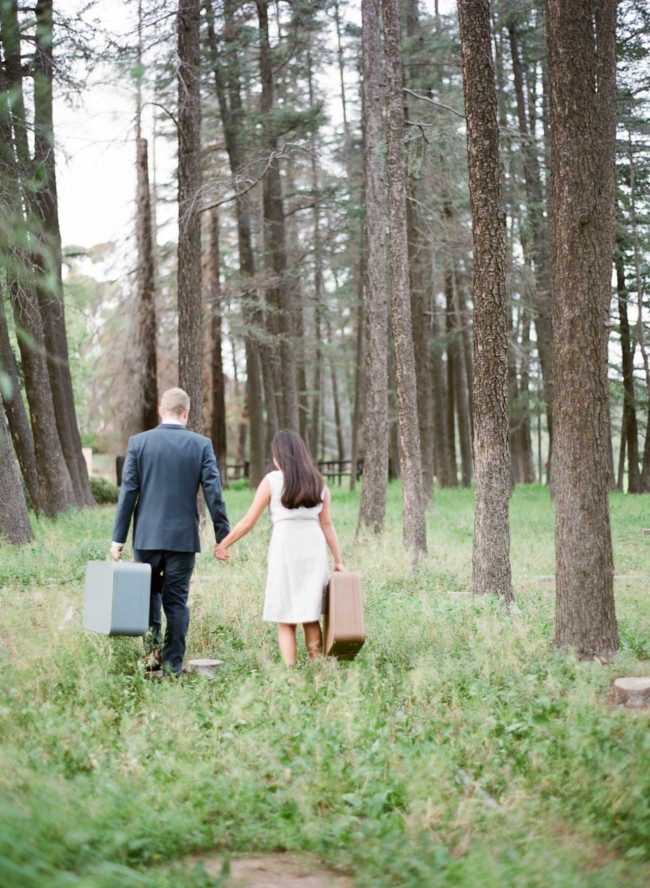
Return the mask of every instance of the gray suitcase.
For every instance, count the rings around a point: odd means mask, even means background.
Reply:
[[[91,561],[86,565],[83,626],[87,629],[109,635],[139,636],[145,634],[149,627],[151,568],[148,564],[126,562],[102,561]]]

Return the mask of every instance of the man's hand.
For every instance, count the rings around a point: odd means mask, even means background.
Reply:
[[[213,553],[215,558],[222,561],[227,561],[230,556],[228,550],[219,543],[217,543],[214,548],[214,552]]]
[[[110,556],[113,560],[117,561],[121,560],[124,544],[112,542],[110,549]]]

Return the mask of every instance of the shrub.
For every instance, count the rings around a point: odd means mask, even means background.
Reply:
[[[102,477],[91,477],[90,482],[91,490],[95,500],[99,505],[108,504],[113,504],[117,503],[119,492],[119,488]]]

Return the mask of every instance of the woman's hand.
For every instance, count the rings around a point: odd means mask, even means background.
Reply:
[[[334,571],[336,572],[340,572],[345,571],[345,568],[342,562],[335,562],[334,567]]]
[[[213,553],[215,558],[222,561],[227,561],[230,556],[228,550],[219,543],[215,545]]]

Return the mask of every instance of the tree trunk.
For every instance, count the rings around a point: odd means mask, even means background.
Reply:
[[[509,334],[508,341],[508,393],[511,461],[511,483],[513,488],[520,479],[521,461],[521,455],[519,451],[519,397],[516,354],[517,331],[513,321],[513,314],[512,305],[509,299],[507,309]]]
[[[342,462],[345,457],[345,452],[340,401],[336,363],[333,350],[334,346],[330,316],[326,317],[326,332],[329,349],[329,364],[333,405],[335,429],[337,445],[337,459]]]
[[[628,155],[630,178],[630,215],[631,215],[637,302],[637,312],[636,331],[645,374],[647,401],[647,422],[640,483],[641,492],[650,492],[650,358],[645,340],[644,322],[643,287],[642,279],[637,217],[636,208],[636,166],[631,135],[628,129]]]
[[[310,183],[314,198],[312,214],[313,224],[313,249],[314,257],[313,276],[314,298],[314,325],[315,331],[313,351],[313,389],[311,403],[309,430],[309,439],[312,456],[317,459],[318,435],[320,423],[322,375],[321,320],[323,297],[323,254],[321,232],[321,210],[319,196],[319,181],[317,159],[317,129],[310,134]],[[315,100],[314,95],[311,50],[308,54],[308,82],[309,106],[313,108]],[[338,6],[335,10],[338,20]]]
[[[179,384],[191,398],[189,427],[203,434],[203,381],[202,377],[203,357],[201,286],[201,221],[199,210],[201,187],[201,148],[200,55],[200,0],[179,0],[177,19],[178,59],[178,285]]]
[[[260,64],[261,96],[260,105],[266,149],[268,153],[268,166],[263,181],[264,231],[264,248],[267,271],[274,283],[267,287],[267,302],[271,312],[279,319],[279,372],[281,383],[281,420],[284,427],[299,431],[299,406],[295,351],[295,316],[296,312],[294,286],[287,276],[287,253],[283,193],[276,133],[273,118],[274,96],[274,83],[268,25],[268,0],[256,0],[260,40]]]
[[[77,506],[96,505],[91,491],[78,428],[69,360],[65,320],[61,263],[62,252],[58,213],[53,121],[53,35],[52,0],[38,0],[36,7],[36,49],[34,59],[34,151],[33,177],[40,185],[33,195],[33,208],[39,220],[41,248],[40,264],[43,272],[37,288],[48,358],[48,369],[59,437],[72,482]]]
[[[363,370],[365,358],[365,319],[362,302],[363,296],[362,287],[356,313],[356,343],[354,381],[354,401],[352,421],[350,490],[355,491],[358,474],[358,465],[360,449],[360,439],[363,420],[362,409],[362,401],[364,386],[364,375]]]
[[[473,404],[472,400],[473,384],[472,344],[471,331],[471,317],[467,306],[465,290],[465,283],[462,275],[456,270],[454,277],[455,284],[456,322],[461,335],[462,353],[462,360],[466,383],[470,422],[470,441],[473,440]]]
[[[364,429],[364,466],[358,530],[366,528],[378,533],[384,529],[388,469],[388,306],[385,246],[385,225],[386,209],[383,160],[384,152],[382,111],[383,97],[381,84],[382,70],[380,19],[380,0],[362,0],[362,111],[364,146],[365,250],[366,259],[364,296],[367,321],[367,347],[366,351]]]
[[[15,451],[33,510],[37,515],[41,510],[39,483],[32,432],[22,397],[19,377],[13,352],[11,348],[4,305],[4,296],[0,293],[0,367],[6,378],[2,390],[2,399]]]
[[[624,488],[624,475],[626,451],[626,428],[627,418],[625,408],[622,414],[620,436],[619,456],[616,483],[616,489],[623,492]]]
[[[523,314],[521,344],[522,353],[519,386],[520,397],[522,404],[520,427],[520,450],[522,462],[522,482],[528,484],[535,483],[535,474],[531,430],[529,397],[530,379],[530,336],[531,318],[529,308],[525,304],[522,309]]]
[[[445,271],[444,284],[446,309],[445,313],[447,345],[447,356],[446,369],[447,373],[446,386],[446,400],[447,444],[450,466],[450,475],[449,482],[450,486],[457,486],[456,414],[457,410],[456,399],[457,354],[458,350],[455,335],[454,311],[453,302],[453,273],[450,267]]]
[[[608,502],[608,336],[615,201],[615,78],[616,0],[577,0],[569,5],[561,0],[547,0],[547,36],[549,59],[551,130],[551,185],[554,310],[554,445],[552,473],[556,508],[556,645],[575,648],[579,656],[609,658],[619,646],[613,590],[613,563]]]
[[[156,301],[151,203],[148,172],[148,145],[146,139],[137,137],[137,177],[136,238],[138,259],[137,274],[138,338],[140,384],[139,389],[139,400],[140,430],[153,429],[158,423],[157,346]]]
[[[475,593],[495,593],[508,602],[513,599],[509,553],[510,540],[509,525],[510,465],[507,380],[508,360],[505,215],[501,201],[501,183],[495,78],[490,48],[490,17],[488,0],[458,0],[467,131],[468,160],[474,254],[473,277],[474,320],[474,371],[473,375],[474,437],[474,455],[476,487],[473,556],[473,587]]]
[[[548,228],[544,214],[544,195],[535,143],[529,128],[526,112],[518,35],[512,23],[509,28],[509,37],[512,61],[518,124],[520,134],[526,199],[526,212],[530,229],[534,275],[534,288],[533,295],[538,352],[542,371],[549,437],[549,465],[552,457],[553,433],[552,417],[553,373],[552,302]]]
[[[391,324],[394,344],[397,390],[400,461],[403,495],[403,522],[404,544],[414,559],[427,552],[426,534],[417,394],[409,273],[406,197],[407,188],[406,171],[403,149],[404,127],[404,103],[399,0],[383,0],[385,58],[386,110],[389,241],[389,260],[391,280]]]
[[[432,502],[434,493],[433,379],[430,354],[431,328],[430,303],[432,299],[433,282],[432,251],[423,229],[425,224],[420,208],[424,191],[421,170],[421,158],[415,156],[407,162],[407,227],[411,298],[414,338],[414,348],[417,355],[416,372],[418,420],[421,449],[422,485],[425,506]],[[420,43],[422,36],[417,0],[409,0],[406,13],[406,33],[411,43]],[[408,76],[408,66],[403,77],[410,88],[417,89],[421,84],[415,75]],[[408,126],[409,103],[405,102],[405,118]]]
[[[456,485],[455,468],[455,459],[453,463],[449,445],[447,388],[445,381],[445,366],[442,359],[441,330],[437,306],[434,293],[431,305],[432,347],[431,357],[433,389],[433,416],[434,462],[438,482],[441,488],[452,486]]]
[[[639,468],[639,459],[638,436],[635,393],[634,386],[634,351],[631,343],[631,339],[627,305],[628,295],[625,280],[625,274],[623,256],[619,247],[615,256],[615,263],[617,282],[617,297],[620,325],[624,398],[622,437],[622,451],[624,439],[626,445],[628,461],[628,493],[641,493],[641,478]]]
[[[14,147],[17,139],[21,146],[21,173],[25,174],[29,160],[24,123],[19,36],[15,6],[0,8],[0,35],[4,53],[5,67],[0,66],[0,94],[6,95],[9,87],[15,96],[11,107],[4,101],[0,106],[0,159],[3,169],[0,196],[5,216],[11,223],[6,229],[15,240],[9,239],[7,287],[13,310],[27,397],[29,403],[40,501],[45,515],[52,516],[73,506],[76,500],[58,433],[47,362],[43,324],[33,277],[19,236],[25,227],[20,178]]]
[[[50,517],[75,505],[76,500],[69,472],[63,454],[58,434],[47,363],[43,326],[37,299],[33,292],[14,282],[9,284],[10,296],[14,311],[16,330],[25,382],[25,388],[30,408],[36,463],[39,479],[40,499],[45,516]]]
[[[211,380],[212,396],[211,435],[220,474],[225,485],[227,478],[227,438],[225,388],[225,378],[223,370],[222,343],[222,299],[220,279],[220,247],[218,210],[214,209],[210,213],[209,223],[210,233],[209,261],[210,275],[210,307],[212,348],[211,353]]]
[[[455,386],[455,394],[454,399],[457,411],[459,437],[461,456],[461,470],[462,486],[467,487],[471,486],[472,476],[472,453],[470,413],[468,399],[468,381],[464,364],[462,346],[462,332],[460,328],[460,314],[458,300],[458,293],[457,276],[454,271],[452,281],[453,303],[452,307],[455,336],[456,353],[454,382]]]
[[[0,489],[2,493],[0,500],[0,536],[12,544],[21,545],[31,541],[33,536],[17,463],[12,446],[2,401],[0,399]]]
[[[214,25],[211,0],[206,0],[205,7],[213,73],[234,190],[237,195],[235,203],[240,274],[243,280],[242,307],[247,375],[245,398],[250,432],[250,484],[256,487],[265,472],[265,431],[263,411],[263,388],[259,349],[256,337],[257,330],[261,325],[259,306],[253,283],[255,275],[255,264],[251,232],[251,215],[249,194],[243,194],[239,181],[244,166],[242,104],[238,72],[232,59],[225,78],[222,74]],[[225,25],[224,30],[225,42],[236,59],[237,36],[233,19],[233,0],[228,0],[224,4]]]

